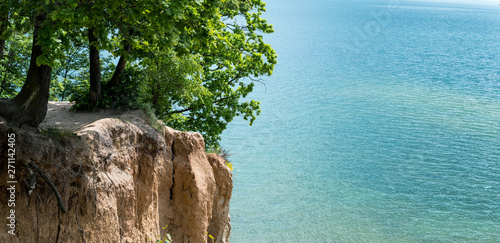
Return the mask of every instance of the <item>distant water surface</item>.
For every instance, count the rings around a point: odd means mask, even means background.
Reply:
[[[232,242],[500,242],[500,5],[487,0],[480,4],[424,1],[266,0],[268,10],[265,16],[277,31],[265,38],[279,54],[278,64],[273,75],[265,79],[266,86],[258,85],[251,98],[262,101],[262,114],[251,128],[241,118],[232,123],[223,135],[222,145],[233,153],[231,159],[234,165],[234,188],[231,204]]]

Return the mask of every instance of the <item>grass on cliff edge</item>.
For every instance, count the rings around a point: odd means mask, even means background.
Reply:
[[[233,164],[229,161],[229,157],[232,155],[227,151],[229,150],[219,147],[215,147],[217,148],[210,148],[206,150],[206,153],[214,153],[220,156],[220,157],[224,159],[225,163],[226,166],[231,169],[232,172],[233,168]]]
[[[158,131],[161,131],[165,124],[158,119],[155,114],[154,110],[150,104],[141,104],[139,108],[143,109],[146,115],[147,122],[154,128]],[[233,164],[229,161],[229,157],[232,155],[228,152],[228,150],[218,146],[216,147],[211,147],[206,149],[206,153],[214,153],[220,156],[224,159],[225,163],[226,166],[231,169],[232,172],[233,168]]]
[[[144,104],[140,104],[140,109],[143,109],[145,113],[147,121],[150,125],[150,126],[154,128],[158,131],[162,131],[162,128],[166,125],[156,117],[155,112],[151,105],[152,104],[146,103],[142,103]]]
[[[46,138],[49,139],[54,139],[60,143],[66,144],[72,137],[76,135],[72,132],[67,130],[64,130],[56,126],[53,126],[49,127],[40,129],[40,134]]]

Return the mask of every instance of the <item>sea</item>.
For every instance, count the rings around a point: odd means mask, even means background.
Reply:
[[[242,118],[235,119],[223,134],[221,144],[232,156],[234,187],[230,206],[232,242],[500,242],[500,1],[366,0],[264,0],[267,4],[264,16],[274,27],[275,33],[263,37],[278,53],[278,61],[273,74],[262,78],[249,98],[260,101],[262,113],[251,127]]]

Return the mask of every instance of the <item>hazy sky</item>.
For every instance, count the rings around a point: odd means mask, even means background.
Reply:
[[[410,1],[429,2],[446,2],[451,3],[455,2],[458,3],[477,4],[497,5],[500,4],[500,0],[400,0],[403,1]]]

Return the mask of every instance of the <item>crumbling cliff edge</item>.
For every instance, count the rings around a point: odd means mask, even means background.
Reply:
[[[228,242],[230,234],[229,202],[232,190],[232,174],[222,158],[214,154],[206,154],[202,136],[197,133],[180,132],[165,126],[159,131],[147,125],[135,124],[115,118],[107,118],[95,121],[72,132],[50,129],[43,130],[10,128],[0,121],[0,216],[2,224],[0,231],[0,242],[154,242],[159,234],[165,237],[168,233],[175,242],[211,242],[207,235],[213,236],[216,242]],[[61,206],[56,195],[44,176],[54,185],[60,195]],[[11,234],[12,210],[15,209],[15,231]],[[15,147],[15,163],[8,163],[13,151]],[[14,191],[15,206],[9,205],[12,195],[10,191]],[[11,169],[15,169],[14,177],[8,178],[12,173]],[[15,190],[9,190],[14,184]]]

